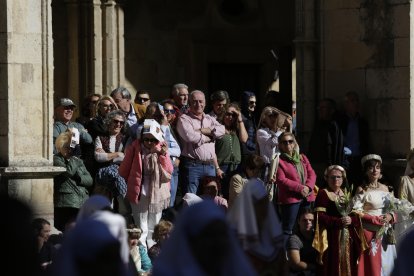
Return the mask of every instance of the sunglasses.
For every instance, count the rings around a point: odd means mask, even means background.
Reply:
[[[149,98],[145,98],[139,97],[136,99],[140,102],[146,102],[150,100]]]
[[[286,145],[295,143],[294,142],[294,140],[284,140],[279,143]]]
[[[344,177],[340,176],[333,175],[328,177],[330,178],[328,179],[334,180],[338,179],[342,179]]]
[[[67,110],[72,110],[72,111],[76,108],[73,106],[64,106],[64,108],[62,109]]]
[[[144,143],[145,142],[158,143],[158,140],[154,138],[143,138]]]
[[[168,114],[175,114],[175,110],[173,109],[164,109],[164,113],[166,114],[170,113]]]
[[[250,106],[251,105],[255,105],[256,103],[256,101],[249,101]]]
[[[114,105],[112,104],[108,105],[102,104],[101,106],[104,108],[108,108],[113,109],[114,107]]]
[[[113,118],[113,123],[116,124],[120,124],[122,126],[126,123],[123,121],[118,120],[114,119]]]

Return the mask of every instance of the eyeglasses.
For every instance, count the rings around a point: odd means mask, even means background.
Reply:
[[[250,106],[251,105],[255,105],[256,103],[256,101],[249,101]]]
[[[168,114],[175,114],[175,110],[173,109],[164,109],[164,113],[166,114],[170,113]]]
[[[118,120],[114,119],[113,118],[113,123],[116,124],[120,124],[122,126],[126,123],[123,121]]]
[[[108,105],[102,104],[100,105],[104,108],[108,108],[113,109],[114,107],[114,105],[112,104]]]
[[[344,177],[341,176],[333,175],[328,177],[330,178],[328,179],[334,180],[338,179],[342,179]]]
[[[284,140],[279,143],[286,145],[295,143],[294,142],[294,140]]]
[[[146,102],[150,100],[149,98],[145,98],[139,97],[136,99],[140,102]]]
[[[145,142],[158,143],[158,140],[154,138],[143,138],[144,143]]]
[[[73,106],[64,106],[65,107],[62,109],[66,110],[70,110],[72,111],[76,108]]]

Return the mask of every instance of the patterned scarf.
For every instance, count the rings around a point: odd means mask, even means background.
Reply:
[[[144,173],[145,177],[150,177],[149,182],[149,187],[151,196],[150,199],[149,212],[154,213],[158,213],[165,209],[169,206],[170,196],[170,187],[168,184],[171,178],[171,174],[170,174],[163,169],[159,161],[158,154],[156,153],[150,153],[149,150],[143,147],[143,151],[145,155],[143,162]]]

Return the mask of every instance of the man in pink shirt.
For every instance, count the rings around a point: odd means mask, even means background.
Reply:
[[[215,152],[215,140],[222,137],[225,131],[225,127],[219,123],[214,118],[209,115],[204,113],[205,103],[205,96],[202,91],[196,90],[190,93],[189,102],[189,110],[187,114],[182,114],[179,118],[177,124],[177,131],[182,142],[182,150],[180,159],[182,163],[183,172],[181,182],[184,188],[184,192],[197,193],[199,182],[203,176],[216,176],[216,170],[219,169]]]

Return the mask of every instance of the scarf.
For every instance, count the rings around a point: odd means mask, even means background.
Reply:
[[[295,166],[300,178],[302,184],[305,185],[305,174],[302,162],[300,161],[302,160],[301,156],[297,151],[293,151],[293,155],[292,156],[287,153],[282,153],[282,157],[287,161],[291,163]]]
[[[145,154],[143,162],[145,177],[149,177],[149,183],[150,204],[148,209],[150,213],[158,213],[165,209],[169,206],[170,196],[170,192],[168,184],[171,178],[171,174],[170,174],[163,169],[159,161],[157,153],[149,153],[149,152]]]

